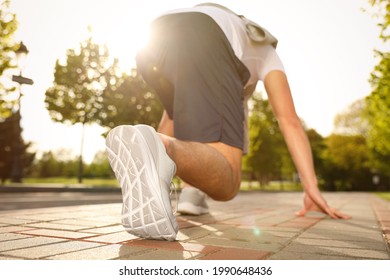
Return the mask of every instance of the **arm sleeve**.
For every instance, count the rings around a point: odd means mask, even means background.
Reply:
[[[260,80],[263,82],[268,73],[269,73],[274,70],[278,70],[284,72],[285,74],[285,70],[282,62],[275,49],[271,46],[267,46],[264,50],[264,55],[263,62],[261,66],[258,70]]]

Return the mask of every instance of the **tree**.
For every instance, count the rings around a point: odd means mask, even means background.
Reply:
[[[388,39],[390,39],[389,29],[390,25],[390,1],[388,0],[369,0],[369,1],[372,6],[377,8],[377,14],[378,17],[382,18],[382,21],[377,25],[381,28],[380,37],[385,43]]]
[[[9,117],[4,120],[5,121],[0,122],[0,175],[1,183],[4,183],[7,179],[11,178],[15,171],[15,163],[19,156],[18,167],[22,174],[29,170],[36,154],[28,152],[28,148],[30,147],[31,143],[25,143],[20,133],[20,124],[19,120],[20,116],[18,113],[14,113]]]
[[[78,170],[78,160],[68,155],[65,158],[62,154],[66,150],[60,149],[61,150],[43,152],[40,158],[35,160],[30,173],[31,177],[43,178],[58,177],[73,177],[77,176]]]
[[[16,16],[9,11],[9,7],[10,1],[6,0],[0,2],[0,78],[8,69],[15,68],[13,62],[16,50],[18,46],[13,39],[13,35],[17,28],[17,23]],[[0,80],[0,120],[7,117],[11,116],[12,108],[13,104],[7,97],[10,93],[14,91],[14,88],[9,88]]]
[[[388,177],[390,177],[390,54],[389,50],[383,51],[376,50],[376,53],[380,59],[379,64],[376,66],[371,74],[370,81],[372,92],[366,99],[367,107],[366,111],[369,124],[369,128],[367,138],[367,142],[375,157],[375,168],[378,169]],[[383,20],[378,24],[381,28],[380,37],[385,43],[390,37],[389,31],[390,21],[390,0],[370,0],[371,4],[378,8],[378,14]]]
[[[68,49],[66,63],[62,64],[58,59],[55,66],[54,81],[53,86],[48,89],[45,94],[46,95],[45,102],[51,117],[54,121],[74,124],[78,123],[82,124],[81,150],[79,168],[79,182],[82,182],[83,167],[82,152],[83,148],[84,130],[85,125],[96,121],[101,113],[103,99],[102,97],[104,89],[109,82],[105,74],[109,68],[109,53],[107,47],[103,47],[93,42],[91,37],[85,41],[81,43],[79,49]]]
[[[356,101],[351,104],[344,112],[340,113],[335,117],[334,121],[335,131],[334,129],[335,134],[348,135],[360,135],[366,137],[369,129],[369,124],[367,118],[365,118],[366,106],[366,99],[364,98]]]
[[[44,178],[60,176],[62,175],[61,172],[63,168],[62,164],[58,161],[53,152],[49,151],[50,152],[44,152],[39,160],[36,164],[35,170],[36,174],[35,175],[40,178]]]
[[[6,179],[10,178],[11,173],[13,164],[13,155],[12,151],[13,145],[13,134],[9,132],[13,130],[14,123],[13,118],[9,117],[2,122],[0,122],[0,175],[1,183],[5,183]]]
[[[63,65],[59,60],[56,61],[53,86],[46,91],[45,103],[52,119],[58,122],[80,123],[84,125],[93,122],[102,107],[102,96],[104,87],[107,83],[103,74],[106,72],[109,58],[108,49],[92,42],[92,37],[81,43],[79,49],[69,49],[67,52],[67,59]]]
[[[283,163],[289,163],[283,160],[283,155],[288,153],[287,148],[283,140],[277,121],[274,116],[271,108],[267,100],[263,99],[260,94],[257,93],[252,96],[253,106],[249,120],[249,134],[250,146],[249,153],[243,159],[243,170],[259,181],[261,185],[267,183],[274,178],[282,179],[282,175]]]
[[[92,162],[87,166],[86,171],[86,176],[92,178],[96,177],[101,178],[113,178],[114,174],[110,166],[106,153],[102,151],[96,154]]]
[[[142,123],[157,126],[162,113],[162,108],[161,104],[152,90],[137,73],[134,69],[128,75],[119,68],[117,59],[111,59],[107,47],[96,44],[90,38],[80,44],[79,49],[68,49],[66,63],[56,61],[53,86],[46,91],[45,101],[51,117],[54,121],[73,124],[81,123],[83,127],[82,144],[84,136],[84,125],[92,123],[96,123],[109,128],[123,124],[133,124]],[[79,182],[82,183],[83,165],[81,150],[79,168]]]
[[[325,141],[327,147],[323,154],[324,165],[322,175],[326,182],[325,189],[330,190],[371,190],[372,186],[371,161],[371,156],[370,152],[367,148],[366,140],[363,136],[355,135],[341,135],[331,134]]]
[[[123,124],[147,124],[157,128],[159,122],[163,111],[162,105],[157,96],[151,87],[149,87],[135,69],[133,69],[130,75],[124,73],[120,76],[115,76],[115,81],[110,82],[104,91],[103,96],[102,111],[105,112],[99,115],[99,124],[111,128]],[[111,74],[111,80],[114,75]]]
[[[307,129],[306,133],[310,142],[315,170],[315,171],[317,175],[320,179],[323,178],[324,166],[323,154],[326,148],[325,138],[321,136],[316,130],[312,129]]]
[[[20,111],[13,110],[19,101],[10,95],[15,92],[15,87],[9,86],[6,81],[11,80],[4,77],[6,73],[16,67],[15,53],[21,45],[14,42],[13,35],[17,28],[17,24],[16,15],[9,11],[10,0],[0,1],[0,77],[6,79],[0,79],[0,176],[2,182],[11,177],[18,182],[22,179],[23,170],[28,169],[35,155],[26,152],[30,144],[24,142],[21,135],[20,118]]]
[[[370,125],[367,138],[369,147],[371,148],[376,158],[379,162],[377,167],[382,166],[384,167],[380,168],[390,176],[390,53],[382,53],[382,58],[379,64],[375,68],[371,76],[370,82],[373,88],[373,90],[366,100],[367,104],[367,118]]]

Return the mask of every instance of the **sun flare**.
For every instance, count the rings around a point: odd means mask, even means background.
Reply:
[[[111,13],[107,14],[104,21],[98,21],[92,25],[92,35],[95,41],[102,44],[106,44],[112,57],[114,58],[118,58],[121,67],[128,70],[136,65],[134,60],[136,52],[146,44],[149,36],[149,24],[152,19],[152,14],[147,11],[132,12],[129,14],[121,16],[120,12],[118,13]]]

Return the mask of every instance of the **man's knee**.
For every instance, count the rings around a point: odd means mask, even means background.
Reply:
[[[213,147],[219,151],[223,155],[227,162],[228,168],[230,170],[226,170],[226,173],[219,177],[215,179],[215,185],[220,186],[215,188],[216,191],[211,197],[216,200],[221,201],[227,201],[232,199],[236,196],[240,189],[241,181],[241,168],[242,150],[220,142],[218,143],[210,143],[209,145]]]
[[[209,194],[210,197],[215,200],[220,201],[228,201],[233,199],[238,193],[240,189],[241,181],[240,176],[238,176],[238,178],[235,182],[224,180],[225,181],[220,181],[217,183],[219,187],[215,188],[214,192]]]

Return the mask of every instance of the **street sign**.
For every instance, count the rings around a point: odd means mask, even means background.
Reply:
[[[18,76],[13,75],[12,77],[12,81],[16,82],[20,84],[34,85],[33,84],[33,80],[29,78],[24,77],[20,75]]]

